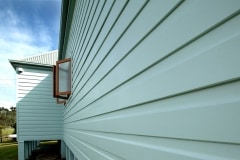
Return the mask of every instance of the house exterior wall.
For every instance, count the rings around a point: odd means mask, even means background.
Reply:
[[[66,58],[72,57],[72,93],[64,110],[63,121],[63,138],[66,145],[66,159],[89,159],[93,160],[110,159],[118,160],[123,159],[129,160],[158,159],[172,160],[177,159],[191,160],[198,159],[238,159],[240,155],[240,128],[238,123],[240,119],[240,71],[239,55],[240,45],[240,1],[213,1],[161,1],[157,0],[147,1],[140,0],[132,1],[84,1],[77,1],[73,7],[70,0],[70,9],[74,11],[72,17],[68,17],[66,35],[67,39],[64,43],[60,53]]]
[[[53,98],[52,91],[53,80],[52,79],[52,70],[47,70],[35,69],[23,68],[24,71],[21,74],[17,75],[17,97],[18,101],[17,106],[17,111],[18,125],[17,123],[18,139],[20,141],[43,140],[47,140],[62,139],[62,116],[63,106],[56,104],[56,99]]]

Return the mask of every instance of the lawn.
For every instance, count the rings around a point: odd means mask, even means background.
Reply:
[[[3,160],[17,160],[18,158],[18,146],[16,142],[11,142],[7,143],[0,143],[0,159]]]

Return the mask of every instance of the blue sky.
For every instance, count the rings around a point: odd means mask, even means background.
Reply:
[[[30,56],[49,51],[58,49],[59,33],[60,24],[61,0],[0,0],[0,68],[1,72],[0,79],[0,107],[15,106],[16,100],[16,91],[15,72],[14,70],[8,61],[8,59],[19,59]]]

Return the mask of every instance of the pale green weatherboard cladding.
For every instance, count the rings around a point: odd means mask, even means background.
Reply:
[[[38,55],[33,56],[20,60],[9,60],[9,61],[17,73],[16,77],[17,81],[16,87],[17,89],[17,129],[18,151],[18,159],[23,160],[28,159],[32,152],[39,144],[41,140],[62,140],[63,109],[63,105],[57,105],[56,100],[53,96],[53,85],[52,64],[56,63],[58,55],[57,49],[56,51],[52,51]],[[19,71],[23,71],[20,73]]]
[[[39,140],[43,140],[62,139],[62,109],[63,107],[56,104],[56,100],[53,96],[52,85],[53,80],[52,79],[52,70],[40,70],[24,68],[23,73],[17,75],[18,80],[17,85],[18,90],[17,91],[18,104],[17,102],[18,112],[17,111],[18,120],[18,140],[22,141]]]
[[[17,75],[17,101],[18,99],[17,108],[17,124],[18,148],[18,159],[23,160],[27,159],[33,153],[31,153],[38,145],[41,140],[62,140],[63,106],[61,105],[57,105],[56,100],[53,96],[52,85],[53,87],[53,80],[51,68],[47,69],[41,69],[41,66],[37,69],[32,69],[29,66],[24,68],[22,73]]]
[[[136,0],[127,1],[121,0],[116,1],[78,0],[73,7],[70,0],[70,8],[74,15],[68,14],[65,36],[60,37],[67,37],[63,44],[61,54],[72,58],[72,93],[64,110],[63,125],[63,138],[66,145],[66,153],[67,159],[90,160],[118,160],[122,159],[129,160],[177,160],[181,159],[188,160],[207,159],[211,160],[228,159],[240,159],[240,129],[239,125],[240,117],[240,65],[239,61],[240,57],[240,0],[218,0],[164,1],[154,0],[150,1]]]

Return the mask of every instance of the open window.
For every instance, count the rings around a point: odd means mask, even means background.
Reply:
[[[66,101],[69,97],[71,93],[71,60],[70,58],[62,60],[58,61],[57,61],[55,66],[53,66],[53,95],[56,99],[57,97],[57,103],[66,103]]]

